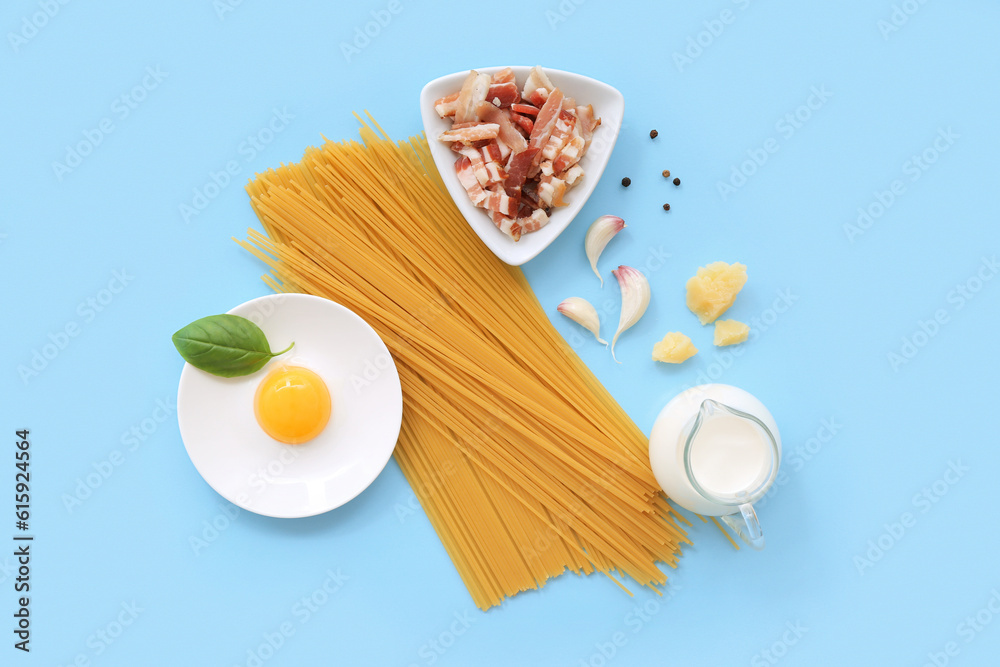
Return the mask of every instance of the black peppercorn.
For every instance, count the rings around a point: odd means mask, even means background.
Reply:
[[[676,186],[679,186],[681,182],[680,179],[675,177],[673,180],[673,184]]]
[[[631,184],[631,182],[630,178],[626,177],[624,177],[621,182],[622,186],[627,187]]]

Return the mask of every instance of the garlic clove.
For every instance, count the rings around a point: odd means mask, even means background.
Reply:
[[[604,249],[611,239],[626,226],[623,219],[617,216],[605,215],[595,220],[589,228],[585,238],[585,250],[593,271],[599,278],[603,288],[603,278],[597,268],[597,262]]]
[[[620,265],[617,270],[612,272],[617,279],[621,290],[622,304],[619,324],[611,344],[612,358],[619,364],[614,354],[614,347],[619,335],[634,325],[644,314],[648,306],[650,298],[650,287],[645,275],[630,266]]]
[[[579,324],[591,332],[600,343],[607,345],[607,341],[600,338],[599,333],[600,322],[597,312],[593,305],[584,299],[579,297],[569,297],[559,304],[557,311]]]

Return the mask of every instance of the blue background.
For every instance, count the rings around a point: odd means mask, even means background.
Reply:
[[[998,537],[989,519],[1000,466],[996,421],[1000,280],[985,280],[1000,243],[995,202],[1000,8],[989,2],[798,2],[624,3],[589,1],[476,3],[385,3],[241,2],[99,3],[18,0],[4,5],[0,257],[12,284],[3,301],[2,429],[32,429],[32,653],[23,656],[3,624],[2,664],[194,665],[641,665],[992,664],[1000,648]],[[332,513],[303,520],[274,520],[235,510],[204,484],[185,454],[171,407],[182,365],[169,336],[189,321],[266,293],[262,265],[230,240],[256,223],[241,185],[256,171],[297,159],[308,144],[357,136],[352,110],[369,109],[397,139],[420,132],[417,96],[425,81],[456,70],[505,63],[549,66],[587,74],[620,88],[626,99],[626,119],[607,173],[575,224],[524,270],[556,325],[646,432],[669,397],[707,377],[747,388],[772,408],[785,444],[784,476],[759,511],[769,541],[765,552],[734,551],[715,528],[697,521],[665,599],[637,587],[631,599],[605,578],[566,575],[487,613],[478,612],[394,461],[363,495]],[[617,286],[599,287],[582,253],[587,223],[607,212],[629,222],[601,259],[604,274],[622,262],[646,269],[654,291],[649,313],[618,342],[620,365],[554,308],[565,296],[581,295],[598,305],[606,337],[617,326]],[[712,346],[710,333],[683,306],[683,283],[698,266],[717,260],[745,262],[751,278],[729,315],[758,325],[739,357]],[[652,364],[648,350],[669,329],[688,333],[702,352],[680,367]],[[106,119],[112,130],[67,174],[53,166]],[[0,615],[13,627],[13,558],[0,550]],[[1,497],[13,511],[13,446],[0,459]],[[342,49],[379,16],[385,24],[353,53]],[[239,172],[222,188],[206,188],[231,160]],[[211,195],[187,222],[179,207],[193,203],[196,190]],[[666,167],[684,181],[678,189],[659,176]],[[290,117],[267,135],[276,109]],[[874,217],[856,234],[859,207]],[[335,594],[322,591],[331,573],[341,582]],[[22,374],[43,351],[38,375]],[[66,505],[82,483],[84,500]],[[270,142],[253,149],[250,135]]]

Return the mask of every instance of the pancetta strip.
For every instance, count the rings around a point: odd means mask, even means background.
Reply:
[[[530,70],[522,91],[522,97],[528,98],[529,94],[539,89],[544,89],[549,95],[555,88],[555,87],[544,72],[539,66],[535,66]]]
[[[490,85],[486,95],[486,101],[499,108],[508,108],[521,99],[515,83],[509,81],[508,83],[494,84]]]
[[[498,132],[496,136],[514,152],[517,153],[527,148],[527,143],[524,138],[512,125],[506,111],[500,109],[489,103],[481,103],[478,109],[479,114],[483,120],[498,127]]]
[[[478,207],[482,207],[487,197],[487,193],[481,186],[473,173],[470,161],[467,156],[461,156],[455,163],[456,174],[460,182],[465,189],[474,205]]]
[[[443,141],[456,141],[467,143],[478,141],[494,139],[498,136],[500,126],[495,123],[482,123],[474,126],[448,130],[440,135],[439,139]]]
[[[485,100],[491,81],[490,75],[480,74],[473,69],[465,80],[456,102],[455,123],[479,121],[476,111],[479,104]]]

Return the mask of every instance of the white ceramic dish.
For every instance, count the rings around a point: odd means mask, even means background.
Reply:
[[[311,516],[336,508],[360,494],[381,472],[394,450],[401,424],[402,398],[399,376],[387,348],[374,330],[352,311],[327,299],[303,294],[275,294],[254,299],[229,311],[254,321],[264,331],[273,350],[283,349],[294,340],[294,348],[252,375],[235,378],[217,377],[186,364],[181,373],[177,403],[179,430],[190,458],[205,481],[223,497],[242,508],[270,517],[289,518]],[[257,385],[275,365],[301,365],[314,371],[326,382],[332,397],[332,416],[321,435],[302,445],[284,445],[265,434],[255,419],[253,402]]]
[[[549,79],[567,95],[575,98],[578,104],[593,104],[595,116],[601,118],[601,126],[596,130],[590,147],[580,163],[585,172],[583,180],[565,194],[568,205],[554,210],[547,225],[539,231],[523,235],[516,243],[500,231],[482,209],[476,208],[459,182],[454,170],[455,154],[446,143],[436,138],[451,126],[451,119],[441,119],[433,108],[434,101],[460,89],[469,69],[432,80],[423,89],[420,96],[420,106],[424,129],[434,161],[452,197],[468,222],[488,247],[503,261],[511,265],[521,265],[538,255],[569,225],[587,201],[604,171],[618,136],[624,112],[624,98],[618,90],[597,80],[577,74],[542,67]],[[519,87],[523,85],[531,66],[512,66]],[[493,74],[504,67],[474,68],[481,73]]]

